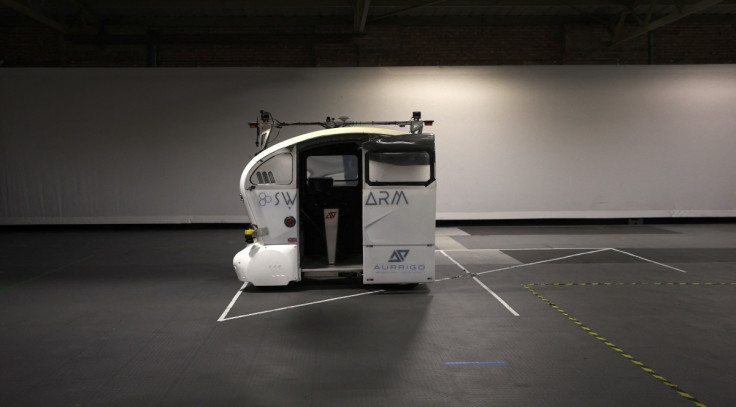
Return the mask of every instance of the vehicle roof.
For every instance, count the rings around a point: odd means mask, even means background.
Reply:
[[[391,129],[375,127],[362,127],[356,126],[354,127],[342,127],[334,129],[325,129],[303,134],[278,143],[258,153],[251,161],[248,165],[248,167],[259,160],[278,150],[306,141],[321,137],[332,136],[342,134],[371,134],[394,135],[406,135],[411,133]]]

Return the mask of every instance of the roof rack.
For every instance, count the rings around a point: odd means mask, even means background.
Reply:
[[[343,116],[338,118],[327,116],[325,121],[319,122],[294,122],[292,123],[282,122],[273,117],[274,116],[270,113],[261,109],[258,121],[249,123],[250,128],[257,128],[256,142],[256,146],[260,146],[264,149],[268,147],[270,132],[272,128],[281,128],[289,126],[300,126],[317,125],[327,129],[332,129],[342,127],[369,125],[396,125],[400,127],[410,126],[410,132],[413,134],[421,133],[424,125],[432,126],[435,120],[421,120],[421,111],[414,111],[410,120],[400,121],[352,121],[347,117]]]

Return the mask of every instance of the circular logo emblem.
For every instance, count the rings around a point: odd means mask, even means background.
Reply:
[[[272,197],[271,197],[264,192],[260,192],[258,196],[259,198],[259,206],[266,206],[267,204],[272,202]]]

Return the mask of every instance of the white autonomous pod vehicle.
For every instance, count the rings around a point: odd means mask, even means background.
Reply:
[[[433,121],[421,120],[421,112],[414,112],[412,120],[391,122],[352,122],[344,118],[308,123],[282,123],[263,110],[259,122],[250,124],[258,129],[257,142],[265,147],[246,166],[240,180],[240,192],[251,223],[245,234],[247,246],[234,257],[233,263],[238,279],[255,286],[284,286],[311,274],[322,277],[329,276],[362,277],[363,284],[411,284],[433,281],[435,277],[435,226],[436,196],[434,134],[422,134],[423,124],[431,125]],[[297,136],[268,147],[268,138],[272,127],[280,128],[294,125],[321,125],[327,129]],[[407,132],[363,125],[388,125],[409,126],[411,130]]]

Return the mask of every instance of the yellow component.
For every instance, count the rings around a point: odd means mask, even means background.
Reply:
[[[253,235],[254,231],[255,230],[249,229],[248,229],[244,231],[245,235],[248,236],[249,236]]]

